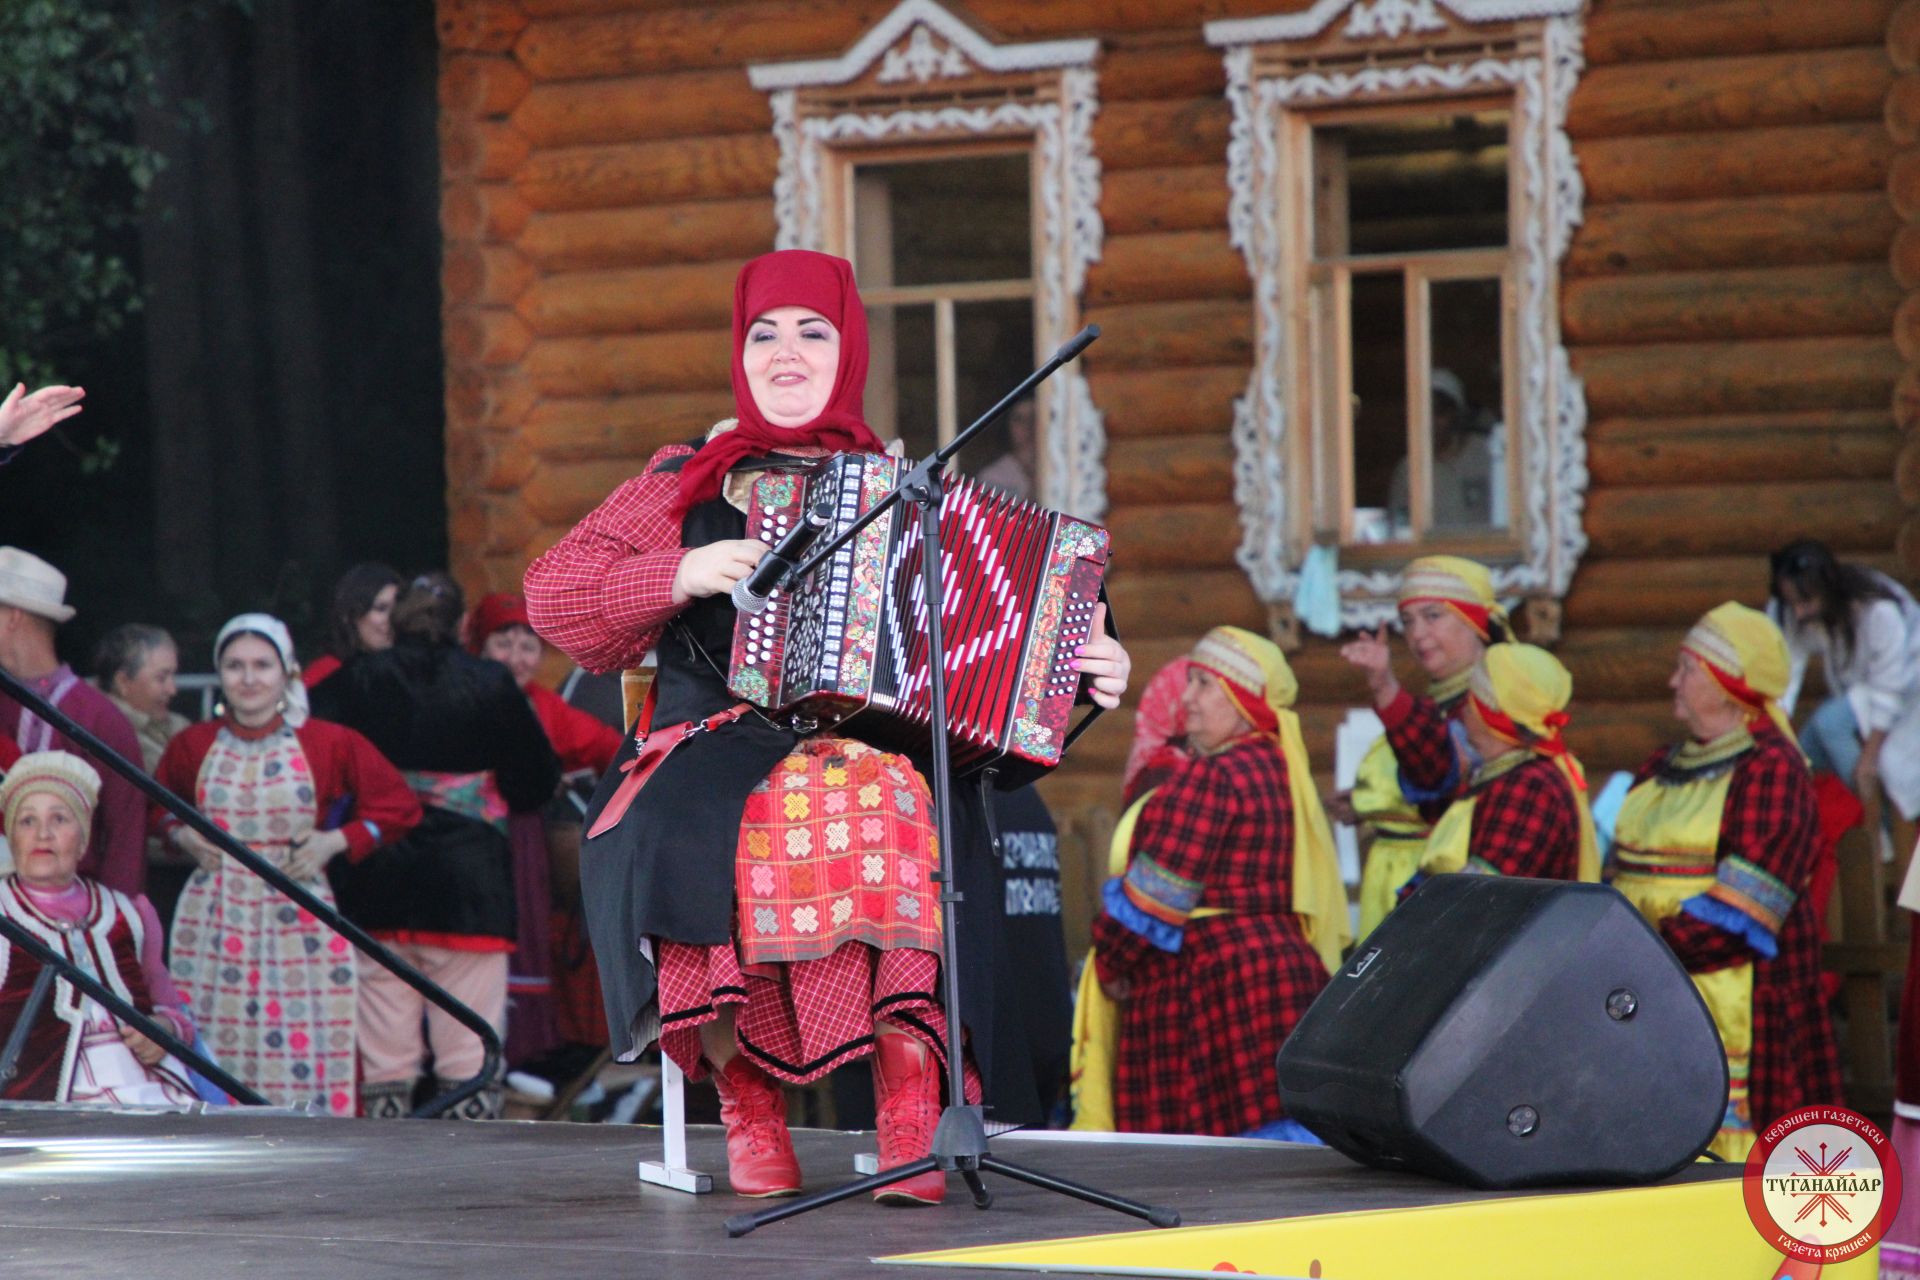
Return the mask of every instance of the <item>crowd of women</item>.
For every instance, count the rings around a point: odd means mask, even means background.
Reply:
[[[225,706],[216,720],[183,728],[165,718],[165,682],[141,664],[165,647],[131,635],[104,677],[156,749],[155,774],[498,1024],[515,983],[531,998],[553,989],[543,867],[563,766],[601,779],[571,828],[611,1049],[627,1059],[654,1045],[720,1094],[733,1190],[751,1196],[791,1195],[801,1187],[781,1089],[869,1059],[883,1167],[925,1156],[945,1097],[942,1066],[956,1053],[972,1100],[995,1047],[992,779],[955,779],[952,860],[961,897],[962,1027],[951,1026],[940,998],[943,943],[928,760],[764,715],[727,691],[735,587],[766,550],[744,535],[747,488],[760,473],[806,467],[827,452],[883,448],[864,420],[866,318],[847,262],[789,250],[748,262],[734,286],[731,418],[660,452],[526,572],[526,597],[480,601],[459,644],[463,602],[449,578],[358,570],[343,583],[331,654],[302,673],[283,625],[260,614],[232,619],[214,646]],[[1694,976],[1720,1030],[1734,1087],[1715,1149],[1737,1157],[1761,1124],[1798,1103],[1840,1100],[1839,1066],[1820,988],[1812,882],[1822,840],[1812,771],[1825,770],[1911,816],[1920,792],[1920,606],[1897,584],[1804,542],[1775,557],[1771,611],[1728,602],[1702,616],[1681,642],[1671,680],[1678,741],[1640,766],[1605,832],[1596,826],[1586,773],[1567,746],[1575,681],[1551,652],[1514,640],[1485,566],[1441,555],[1412,562],[1399,601],[1400,628],[1428,687],[1401,687],[1386,627],[1344,645],[1384,729],[1349,790],[1322,802],[1293,705],[1299,689],[1282,651],[1262,635],[1216,627],[1143,690],[1125,800],[1074,1019],[1077,1124],[1138,1131],[1311,1138],[1283,1114],[1272,1065],[1279,1047],[1356,937],[1331,821],[1369,832],[1356,932],[1363,937],[1428,877],[1449,872],[1611,882],[1642,912]],[[41,837],[43,811],[63,803],[83,831],[94,801],[83,765],[43,752],[17,763],[0,798],[19,859],[20,910],[37,918],[96,912],[131,989],[196,1030],[225,1064],[279,1100],[398,1115],[426,1069],[453,1077],[477,1067],[476,1047],[399,985],[163,814],[153,830],[195,866],[175,912],[170,966],[155,967],[152,908],[76,877],[71,835]],[[642,739],[589,723],[531,680],[543,638],[593,672],[658,661]],[[1131,663],[1100,612],[1076,661],[1084,700],[1117,706]],[[1787,715],[1816,653],[1832,693],[1797,738]],[[75,1032],[170,1079],[179,1073],[139,1037]],[[890,1202],[939,1202],[945,1178],[933,1171],[876,1193]]]
[[[603,1045],[591,966],[564,952],[556,989],[549,843],[577,846],[579,802],[569,800],[564,771],[595,777],[617,750],[620,731],[535,682],[542,652],[518,596],[490,595],[468,611],[457,586],[442,572],[405,581],[381,565],[351,569],[335,591],[329,651],[303,668],[286,625],[265,613],[240,614],[220,628],[211,649],[219,696],[213,717],[193,724],[173,710],[180,654],[165,630],[132,623],[108,634],[95,657],[102,715],[123,718],[124,739],[97,716],[89,726],[169,789],[504,1032],[515,1064]],[[476,1036],[162,806],[150,809],[145,857],[131,868],[88,857],[103,776],[34,716],[23,756],[19,723],[0,739],[8,791],[0,796],[14,875],[0,907],[75,957],[116,956],[123,996],[172,1020],[181,1036],[271,1103],[339,1115],[404,1116],[426,1091],[478,1075],[485,1055]],[[125,1048],[96,1004],[44,1009],[7,1096],[72,1102],[224,1097],[130,1030]],[[0,611],[63,622],[71,607],[0,581]],[[34,966],[12,963],[0,988],[0,1018],[26,1000]],[[496,1079],[459,1109],[465,1117],[497,1115],[503,1090]],[[6,797],[59,800],[65,826],[23,809],[17,821]],[[74,706],[71,672],[53,682],[64,710]],[[51,583],[59,575],[43,563],[24,575]]]

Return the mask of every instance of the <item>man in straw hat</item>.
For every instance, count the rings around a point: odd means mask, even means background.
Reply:
[[[1657,751],[1639,771],[1618,816],[1608,878],[1661,932],[1694,979],[1718,1026],[1732,1081],[1727,1114],[1711,1150],[1731,1161],[1745,1158],[1757,1130],[1800,1107],[1843,1101],[1840,1062],[1821,990],[1819,925],[1806,892],[1819,848],[1817,808],[1806,763],[1778,701],[1792,673],[1787,645],[1778,627],[1764,613],[1730,601],[1702,616],[1682,644],[1673,677],[1674,713],[1688,731],[1686,742]]]
[[[56,654],[56,627],[73,617],[76,610],[65,602],[67,577],[45,561],[19,548],[0,546],[0,666],[136,766],[143,758],[137,735],[125,716],[103,694],[78,677]],[[103,783],[82,873],[124,893],[137,894],[144,889],[146,810],[141,795],[133,786],[102,766]],[[0,693],[0,732],[28,753],[58,749],[85,754],[78,745],[7,695]]]

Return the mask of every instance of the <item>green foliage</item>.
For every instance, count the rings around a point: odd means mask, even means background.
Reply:
[[[135,112],[156,106],[153,10],[136,0],[0,0],[0,384],[59,382],[61,358],[117,331],[140,306],[139,285],[125,254],[147,190],[164,163],[162,155],[135,140]]]

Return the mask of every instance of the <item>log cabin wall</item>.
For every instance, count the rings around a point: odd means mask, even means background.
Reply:
[[[1587,187],[1585,215],[1562,270],[1563,336],[1588,391],[1589,550],[1566,601],[1561,652],[1576,677],[1575,746],[1596,772],[1629,766],[1672,734],[1665,680],[1679,635],[1698,614],[1728,596],[1760,601],[1766,550],[1796,533],[1826,537],[1844,554],[1889,568],[1920,567],[1920,520],[1901,528],[1920,499],[1920,449],[1909,453],[1896,490],[1896,382],[1920,351],[1918,231],[1889,265],[1901,212],[1920,211],[1919,91],[1893,70],[1914,71],[1920,21],[1895,22],[1893,0],[1594,0],[1569,127]],[[449,485],[455,572],[469,590],[516,588],[525,565],[664,443],[693,436],[728,412],[726,330],[731,278],[741,259],[773,247],[776,150],[767,98],[747,84],[751,62],[837,56],[894,7],[892,0],[440,0]],[[1202,41],[1203,21],[1305,7],[1287,0],[956,0],[948,7],[999,40],[1101,39],[1096,135],[1106,241],[1082,298],[1085,319],[1105,327],[1087,370],[1108,434],[1115,610],[1137,660],[1137,685],[1214,623],[1266,630],[1270,616],[1237,566],[1229,426],[1252,361],[1253,316],[1245,260],[1228,244],[1226,154],[1230,117],[1220,54]],[[1044,789],[1074,853],[1063,873],[1071,946],[1082,947],[1132,721],[1125,711],[1107,716]],[[1310,752],[1330,771],[1334,724],[1364,693],[1329,641],[1310,639],[1294,658]],[[1901,381],[1900,424],[1920,419],[1920,371]]]

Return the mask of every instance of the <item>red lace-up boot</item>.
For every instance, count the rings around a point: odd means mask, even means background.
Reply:
[[[928,1156],[941,1112],[939,1073],[934,1055],[928,1046],[908,1034],[879,1034],[872,1059],[880,1165],[882,1171]],[[940,1204],[945,1196],[946,1173],[936,1169],[891,1184],[874,1192],[876,1202],[887,1204]]]
[[[721,1100],[721,1116],[726,1129],[729,1179],[735,1195],[757,1198],[795,1195],[801,1189],[801,1175],[785,1120],[785,1099],[779,1084],[741,1054],[734,1055],[725,1067],[715,1069],[711,1075]]]

